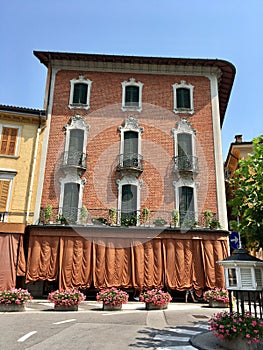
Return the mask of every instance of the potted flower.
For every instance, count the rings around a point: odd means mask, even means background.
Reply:
[[[146,308],[147,310],[162,309],[166,309],[168,306],[168,304],[172,299],[171,295],[167,292],[162,291],[164,290],[158,289],[151,289],[153,290],[148,290],[140,294],[139,299],[141,302],[145,302]]]
[[[171,214],[172,216],[173,226],[176,227],[178,223],[179,219],[179,211],[177,209],[173,209]]]
[[[150,216],[151,213],[149,208],[143,208],[141,213],[142,219],[143,224],[145,225],[148,220],[149,222]]]
[[[213,331],[214,335],[220,339],[224,348],[232,350],[233,349],[243,350],[244,349],[252,349],[250,350],[259,349],[257,343],[263,344],[263,321],[259,319],[254,316],[249,312],[244,313],[243,315],[236,312],[229,313],[225,311],[220,313],[214,314],[209,321],[209,328]]]
[[[216,289],[209,290],[204,293],[203,297],[205,301],[209,302],[209,306],[212,307],[228,307],[229,305],[229,299],[228,292],[226,289],[222,288],[214,288]]]
[[[114,226],[115,224],[116,226],[117,216],[117,212],[116,208],[113,207],[109,209],[109,216],[110,220],[108,221],[110,221],[110,225]]]
[[[61,289],[51,292],[48,296],[48,300],[53,303],[54,303],[54,310],[61,311],[77,311],[78,309],[78,305],[83,301],[86,299],[85,295],[78,290],[76,289]]]
[[[44,209],[44,222],[45,224],[50,223],[51,218],[52,214],[53,208],[51,204],[47,205]]]
[[[8,290],[0,291],[0,310],[1,312],[12,311],[24,311],[26,302],[27,302],[32,299],[32,297],[29,291],[24,289],[16,289],[15,288]]]
[[[124,304],[128,302],[128,293],[119,289],[113,287],[111,288],[103,289],[97,293],[96,298],[97,301],[102,301],[103,303],[103,310],[112,311],[117,310],[121,310],[122,306],[122,304]]]

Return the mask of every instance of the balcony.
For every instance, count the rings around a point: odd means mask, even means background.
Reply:
[[[100,226],[115,227],[135,227],[156,228],[161,227],[165,228],[192,229],[219,229],[220,227],[216,213],[211,213],[209,219],[204,212],[197,212],[189,211],[185,212],[181,211],[178,220],[174,221],[173,211],[163,210],[155,210],[145,213],[144,210],[126,213],[117,210],[112,213],[111,209],[103,208],[86,208],[84,211],[83,208],[73,208],[66,208],[68,209],[58,208],[52,208],[52,213],[48,219],[45,215],[45,209],[41,208],[39,224],[64,225]]]
[[[143,170],[143,166],[142,162],[143,162],[143,156],[137,153],[126,153],[124,154],[120,154],[119,157],[119,161],[118,170],[122,170],[137,172],[141,173]]]
[[[190,173],[195,175],[196,176],[197,175],[199,171],[198,164],[198,158],[194,156],[176,156],[178,157],[174,157],[174,171],[177,173]]]
[[[87,154],[79,151],[74,151],[76,152],[64,152],[62,158],[62,166],[65,167],[72,167],[79,168],[85,170],[86,170],[87,166]]]

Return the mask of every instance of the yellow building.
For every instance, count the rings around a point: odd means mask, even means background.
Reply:
[[[41,151],[41,146],[46,120],[45,111],[41,110],[9,106],[0,105],[0,289],[14,287],[17,273],[22,275],[22,271],[16,271],[17,257],[17,253],[22,243],[21,236],[24,233],[26,225],[33,223],[33,218],[35,206],[39,167]]]

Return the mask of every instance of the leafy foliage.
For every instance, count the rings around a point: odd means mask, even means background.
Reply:
[[[233,194],[233,198],[229,203],[233,210],[232,214],[240,218],[240,222],[238,228],[241,235],[245,240],[247,246],[251,248],[258,248],[263,247],[263,135],[253,139],[253,154],[249,154],[247,159],[243,159],[239,161],[239,167],[235,172],[234,177],[231,181],[231,183]]]
[[[258,319],[248,312],[243,315],[236,313],[230,313],[225,311],[220,313],[213,315],[209,322],[210,329],[213,331],[215,336],[221,339],[231,339],[236,337],[240,335],[245,339],[246,339],[248,344],[257,343],[262,343],[263,331],[263,324],[262,320]]]
[[[50,293],[49,293],[48,297],[49,301],[54,303],[55,305],[60,306],[67,306],[78,305],[83,301],[86,299],[85,295],[78,290],[76,289],[71,289],[67,290],[61,289],[62,290],[57,290]]]
[[[32,299],[32,297],[29,291],[24,289],[16,289],[15,288],[8,290],[0,291],[0,304],[23,304]]]
[[[118,306],[124,304],[128,302],[128,293],[119,289],[118,289],[114,287],[110,288],[104,289],[97,293],[96,298],[97,301],[103,301],[104,304],[108,304],[114,306]]]
[[[170,294],[167,292],[165,292],[160,289],[153,289],[144,292],[140,294],[139,299],[142,302],[148,303],[152,303],[159,306],[163,306],[168,304],[172,299]]]

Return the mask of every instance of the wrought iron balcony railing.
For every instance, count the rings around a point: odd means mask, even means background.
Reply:
[[[141,171],[143,171],[143,156],[137,153],[125,153],[119,155],[119,164],[118,168],[121,169],[131,169]]]
[[[63,166],[69,166],[78,167],[84,169],[86,169],[87,165],[87,154],[79,151],[74,151],[76,152],[64,152],[63,155]]]
[[[51,216],[49,218],[45,217],[45,209],[41,208],[39,223],[41,224],[70,225],[97,225],[120,226],[160,227],[175,227],[184,229],[197,228],[207,228],[211,229],[220,228],[216,213],[211,213],[211,216],[207,217],[204,212],[181,211],[175,223],[173,211],[161,210],[145,211],[145,210],[125,212],[104,208],[84,208],[68,208],[53,208]]]
[[[191,172],[195,174],[198,174],[199,170],[198,165],[198,157],[194,156],[176,156],[178,157],[174,157],[174,168],[175,172]]]

